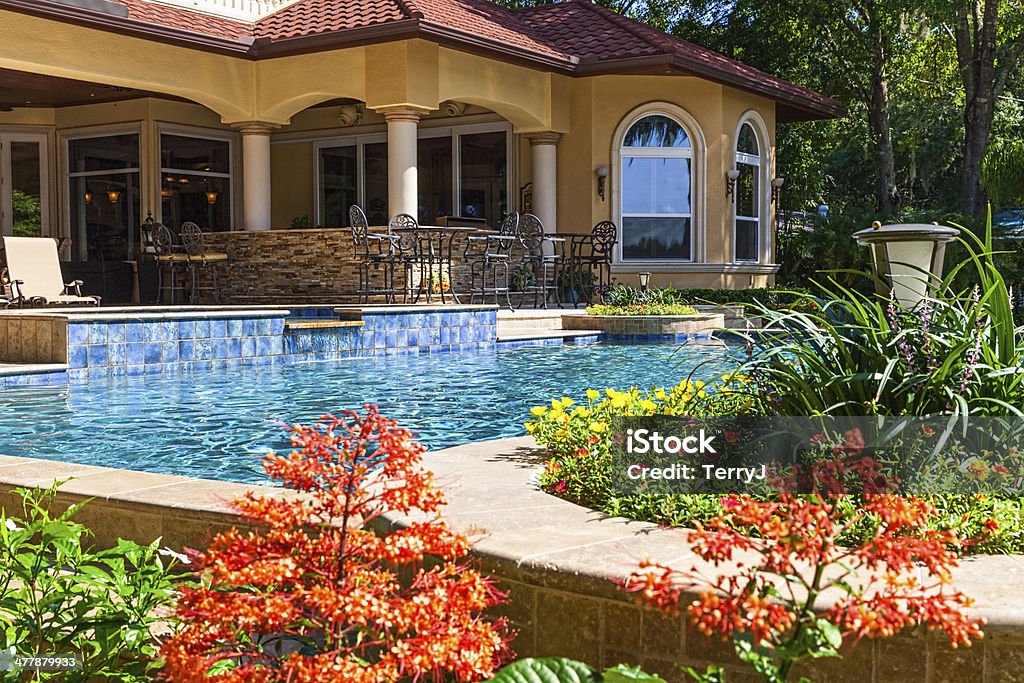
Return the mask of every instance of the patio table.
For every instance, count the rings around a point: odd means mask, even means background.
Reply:
[[[435,262],[440,268],[445,268],[442,255],[447,257],[447,274],[452,296],[455,303],[461,303],[454,288],[453,267],[453,246],[456,235],[482,232],[479,228],[459,226],[438,226],[420,225],[414,228],[394,228],[395,233],[412,233],[414,248],[420,258],[421,278],[414,302],[418,301],[421,294],[426,294],[426,302],[432,302],[432,282],[423,283],[422,276],[425,266],[432,277]],[[446,304],[443,282],[439,285],[441,302]],[[423,249],[424,244],[429,251],[424,259]]]

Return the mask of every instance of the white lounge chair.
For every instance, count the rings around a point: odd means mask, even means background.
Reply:
[[[100,305],[100,297],[81,295],[82,281],[78,280],[65,284],[61,270],[56,242],[53,238],[20,237],[4,236],[3,240],[6,263],[10,279],[14,284],[23,304],[34,305]]]

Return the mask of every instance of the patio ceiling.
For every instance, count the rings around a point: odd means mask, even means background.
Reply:
[[[9,111],[14,108],[48,108],[72,106],[96,103],[121,101],[147,97],[153,97],[181,101],[186,101],[181,98],[158,93],[70,79],[30,73],[0,68],[0,111]]]

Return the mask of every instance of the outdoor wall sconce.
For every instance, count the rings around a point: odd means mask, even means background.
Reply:
[[[115,190],[107,191],[107,196],[110,203],[115,204],[119,201],[121,193]]]
[[[785,180],[783,177],[776,177],[771,181],[772,193],[772,204],[778,204],[781,193],[781,190],[784,184]]]
[[[641,272],[637,273],[640,285],[642,291],[647,291],[651,274],[650,272]]]
[[[726,198],[729,199],[734,196],[736,183],[740,175],[740,171],[737,169],[730,169],[726,174],[727,185],[726,186]]]
[[[598,192],[601,202],[605,200],[606,193],[605,195],[606,182],[609,171],[608,166],[601,166],[594,169],[598,180]]]
[[[206,191],[205,194],[208,204],[212,206],[216,203],[219,195],[217,191]]]
[[[87,191],[84,195],[84,200],[86,205],[90,205],[92,201],[92,193]]]
[[[162,199],[169,199],[171,195],[171,194],[170,190],[163,189],[165,190],[161,190],[161,195]]]
[[[960,232],[956,229],[936,224],[900,224],[884,226],[876,220],[870,229],[862,230],[853,235],[859,244],[870,247],[877,275],[885,286],[879,286],[879,293],[884,296],[893,296],[904,308],[911,308],[926,297],[931,284],[942,278],[945,244],[956,239]]]

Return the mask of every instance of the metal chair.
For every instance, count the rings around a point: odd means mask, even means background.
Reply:
[[[161,223],[153,223],[151,229],[154,252],[154,259],[158,265],[158,281],[157,288],[159,301],[164,301],[164,293],[168,293],[169,305],[175,305],[176,292],[182,292],[183,298],[187,288],[185,283],[189,257],[176,242],[170,230]]]
[[[606,220],[596,224],[590,234],[573,236],[571,260],[573,267],[577,268],[579,273],[586,272],[590,275],[580,284],[582,293],[588,304],[592,303],[596,292],[603,298],[604,294],[611,289],[611,267],[614,247],[617,243],[617,226],[611,221]]]
[[[357,289],[357,296],[359,303],[369,303],[370,295],[383,295],[387,303],[395,303],[397,290],[394,284],[394,272],[396,264],[402,263],[400,248],[394,236],[369,233],[369,224],[365,214],[359,206],[353,204],[349,209],[349,219],[354,248],[355,259],[358,263],[359,282]],[[382,285],[379,289],[371,287],[371,272],[380,271],[382,278]]]
[[[435,262],[440,263],[439,255],[435,253],[431,239],[420,234],[418,220],[410,214],[400,213],[390,219],[388,225],[388,234],[397,247],[399,260],[403,267],[403,284],[404,300],[408,300],[410,295],[415,294],[412,301],[417,302],[421,294],[426,294],[428,301],[431,297],[432,280]],[[413,274],[418,272],[418,283],[413,287]]]
[[[223,251],[211,250],[205,240],[204,234],[197,224],[190,222],[184,222],[181,227],[180,233],[181,241],[186,253],[189,272],[190,289],[189,300],[192,305],[196,304],[199,299],[199,293],[205,291],[211,292],[215,303],[221,303],[218,282],[218,274],[220,267],[228,261],[228,254]],[[202,281],[200,277],[200,271],[203,275]]]
[[[504,219],[496,233],[484,235],[469,235],[463,256],[470,269],[470,304],[479,296],[482,304],[488,294],[493,294],[497,306],[499,295],[504,294],[507,307],[513,309],[510,296],[510,265],[512,248],[518,238],[519,214],[515,211]],[[499,285],[499,273],[504,277]],[[487,283],[490,274],[490,284]]]
[[[564,249],[565,239],[546,235],[541,220],[536,215],[527,213],[520,218],[518,228],[518,238],[524,251],[521,263],[533,272],[535,282],[524,289],[524,293],[534,293],[534,308],[538,308],[538,301],[543,308],[547,308],[548,299],[553,296],[557,297],[557,277],[564,264]]]

